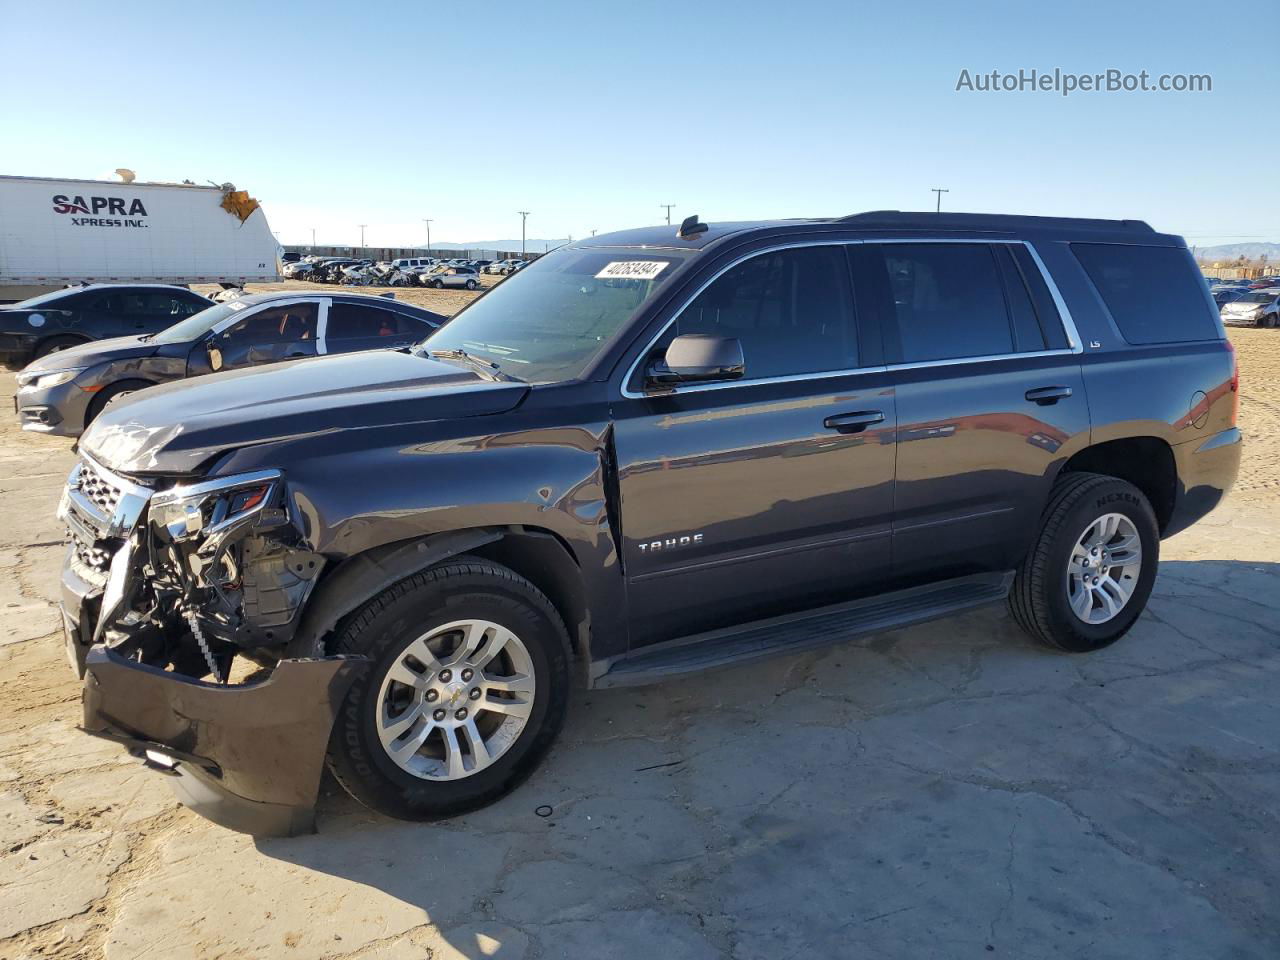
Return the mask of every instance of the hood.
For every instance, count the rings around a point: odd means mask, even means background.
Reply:
[[[1232,314],[1245,314],[1264,309],[1269,305],[1265,303],[1240,301],[1234,301],[1223,305],[1222,312]]]
[[[525,383],[492,382],[465,368],[402,352],[381,350],[292,361],[282,365],[227,372],[161,385],[138,393],[102,412],[81,439],[81,448],[108,467],[127,474],[180,474],[192,472],[212,456],[230,449],[344,430],[503,413],[521,403],[529,388]]]
[[[157,352],[157,345],[138,336],[129,336],[91,342],[67,348],[34,361],[24,369],[24,373],[43,372],[73,368],[88,368],[106,362],[152,356]]]

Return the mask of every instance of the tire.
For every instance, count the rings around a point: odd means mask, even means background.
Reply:
[[[1018,570],[1007,603],[1012,616],[1025,632],[1051,647],[1068,652],[1087,652],[1107,647],[1125,634],[1144,610],[1154,583],[1159,555],[1159,531],[1155,515],[1145,495],[1132,484],[1113,477],[1090,473],[1071,473],[1061,477],[1052,489],[1036,540]],[[1131,529],[1141,552],[1136,570],[1108,555],[1108,546],[1101,546],[1102,563],[1115,561],[1115,565],[1097,571],[1098,558],[1083,550],[1085,564],[1102,574],[1103,588],[1078,590],[1081,565],[1072,562],[1073,551],[1101,519],[1119,516],[1116,543],[1122,542],[1123,533]],[[1126,588],[1131,591],[1117,612],[1110,613],[1107,598]],[[1088,608],[1089,616],[1108,617],[1100,622],[1088,622],[1072,606],[1072,596]],[[1117,571],[1109,582],[1121,584],[1109,592],[1106,570]],[[1124,551],[1115,546],[1116,556],[1125,557]]]
[[[476,280],[471,279],[466,282],[466,288],[471,291],[473,291],[477,288],[478,284]]]
[[[401,581],[343,620],[330,647],[333,653],[364,655],[373,666],[354,683],[338,714],[326,756],[333,775],[356,800],[385,815],[408,820],[432,820],[456,815],[490,804],[515,788],[539,765],[564,722],[570,687],[570,647],[564,624],[553,606],[537,588],[506,567],[475,557],[459,556]],[[487,625],[482,637],[491,637],[493,627],[510,632],[510,640],[493,661],[475,667],[481,681],[461,682],[466,673],[443,652],[434,669],[415,670],[423,679],[418,686],[399,685],[390,674],[401,676],[422,639],[453,636],[452,625],[473,622]],[[461,708],[491,701],[491,686],[476,700],[479,684],[492,681],[489,668],[507,656],[508,677],[533,677],[532,694],[495,694],[514,698],[508,704],[531,700],[521,728],[513,718],[480,705],[471,711],[469,733],[454,720]],[[489,734],[486,749],[501,741],[493,759],[478,769],[475,749],[468,752],[473,767],[455,776],[445,744],[446,726],[454,728],[454,755],[463,756],[458,744],[469,746],[482,721],[491,725],[496,715],[499,726]],[[404,764],[416,764],[417,773],[393,759],[379,734],[416,710],[418,717],[396,743],[410,744]],[[392,695],[408,701],[401,713],[383,709]],[[484,651],[492,639],[481,639],[476,650]],[[524,661],[509,653],[517,646]],[[414,734],[432,727],[422,740]],[[457,675],[449,677],[449,666],[457,667]],[[424,700],[435,695],[433,708]],[[425,659],[411,662],[425,668]],[[422,743],[414,751],[409,741]]]
[[[101,413],[112,400],[152,385],[150,382],[136,380],[134,381],[121,381],[104,388],[95,395],[87,407],[84,422],[84,428],[88,427]]]
[[[34,353],[33,359],[40,359],[54,353],[89,342],[82,338],[71,336],[54,336],[41,342]]]

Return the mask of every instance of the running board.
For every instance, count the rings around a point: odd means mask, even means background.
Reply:
[[[863,636],[923,623],[1003,600],[1008,594],[1014,575],[1010,573],[971,576],[725,628],[644,647],[604,664],[606,671],[594,678],[594,687],[634,686],[657,682],[674,676],[829,646]]]

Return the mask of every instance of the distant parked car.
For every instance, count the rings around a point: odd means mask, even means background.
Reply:
[[[417,271],[434,266],[437,262],[435,258],[427,257],[410,257],[408,258],[400,258],[392,261],[391,266],[405,272],[411,271]]]
[[[19,374],[15,408],[23,430],[70,437],[78,436],[112,400],[163,382],[282,361],[372,349],[403,347],[424,339],[448,318],[386,297],[351,294],[274,294],[251,295],[210,307],[153,335],[123,337],[99,343],[80,345],[34,362]]]
[[[0,308],[0,364],[16,371],[36,359],[96,340],[157,332],[213,305],[211,300],[182,287],[166,285],[87,285],[56,291]]]
[[[523,261],[516,259],[507,259],[494,262],[488,265],[483,271],[487,273],[501,275],[507,275],[514,272],[523,265]]]
[[[1268,289],[1266,290],[1252,290],[1221,307],[1221,317],[1224,324],[1247,325],[1258,327],[1277,327],[1277,312],[1280,307],[1280,290]]]
[[[461,266],[448,266],[439,268],[432,272],[419,275],[419,281],[420,285],[439,289],[444,287],[465,288],[472,291],[479,287],[479,277],[477,271],[471,267]]]
[[[1211,289],[1211,294],[1215,302],[1219,308],[1226,304],[1235,301],[1250,291],[1245,287],[1216,287]]]
[[[280,255],[281,262],[285,264],[299,262],[302,256],[299,252],[285,252]]]
[[[1280,278],[1268,277],[1263,278],[1258,278],[1248,283],[1249,289],[1263,289],[1280,284]]]

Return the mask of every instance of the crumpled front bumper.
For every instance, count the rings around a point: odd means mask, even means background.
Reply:
[[[206,682],[131,661],[100,644],[90,647],[84,661],[84,732],[118,742],[153,769],[165,774],[180,801],[205,817],[231,829],[256,835],[291,836],[314,831],[315,808],[329,736],[337,713],[352,683],[369,664],[363,657],[281,660],[267,679],[257,683],[226,685]]]

